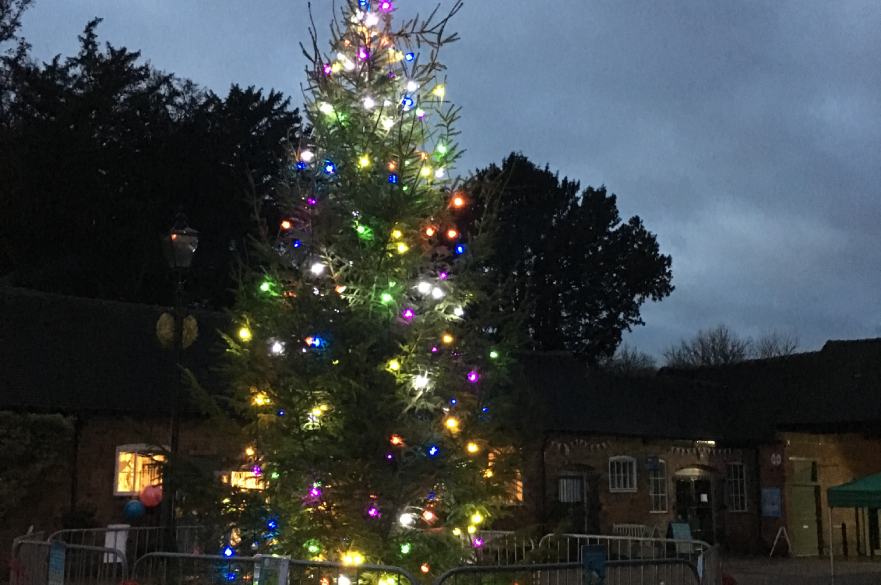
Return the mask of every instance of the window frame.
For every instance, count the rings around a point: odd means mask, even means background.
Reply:
[[[586,479],[584,474],[576,471],[563,471],[557,476],[556,485],[556,499],[558,503],[569,505],[583,505],[586,500]],[[579,487],[578,493],[579,499],[576,501],[567,500],[565,501],[561,499],[561,480],[577,480]]]
[[[116,446],[114,462],[113,489],[113,496],[137,496],[146,485],[139,485],[140,479],[138,474],[139,468],[135,467],[132,483],[136,489],[135,491],[127,491],[119,490],[120,466],[120,454],[125,453],[133,454],[136,457],[147,457],[151,458],[162,457],[158,460],[164,462],[165,458],[162,448],[157,446],[143,443],[137,443],[133,444],[124,444]],[[149,485],[162,485],[162,475],[161,470],[158,477],[159,483]]]
[[[634,457],[621,455],[609,457],[608,462],[608,484],[610,493],[634,493],[638,492],[638,478],[637,463]],[[626,477],[626,475],[613,473],[613,464],[626,464],[632,474],[632,485],[627,487],[613,486],[613,479],[619,477]]]
[[[658,469],[654,470],[648,470],[647,474],[649,485],[649,497],[650,501],[649,512],[655,514],[664,514],[669,512],[669,490],[667,474],[667,465],[665,459],[657,459]],[[655,498],[663,497],[663,509],[655,509]],[[655,487],[659,485],[663,487],[663,493],[655,492]],[[656,476],[660,470],[660,477]]]
[[[727,510],[730,512],[740,513],[749,511],[748,493],[746,467],[745,462],[726,462],[726,500]],[[734,468],[739,469],[739,476],[735,476],[731,473]],[[738,505],[742,502],[742,506]]]

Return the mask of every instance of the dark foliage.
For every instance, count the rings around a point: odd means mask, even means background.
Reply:
[[[173,290],[158,238],[166,233],[177,211],[184,211],[201,236],[188,291],[194,300],[210,306],[227,306],[231,301],[233,262],[255,229],[255,208],[271,190],[286,155],[288,139],[298,130],[299,117],[280,93],[232,86],[225,99],[141,62],[139,53],[109,45],[99,47],[96,18],[85,27],[78,55],[37,64],[21,51],[6,56],[3,62],[3,121],[0,125],[0,268],[0,276],[10,284],[63,293],[144,302],[167,302]]]
[[[468,191],[474,199],[466,230],[490,210],[497,214],[500,228],[493,257],[488,260],[486,286],[493,290],[505,286],[510,292],[506,303],[497,307],[500,312],[528,311],[527,327],[533,350],[570,350],[594,363],[615,352],[624,331],[641,323],[640,307],[648,299],[661,300],[672,292],[671,258],[660,253],[656,237],[645,228],[640,218],[635,216],[623,223],[617,208],[615,195],[607,193],[605,187],[581,189],[579,183],[538,167],[521,154],[511,154],[500,167],[493,165],[478,172]]]

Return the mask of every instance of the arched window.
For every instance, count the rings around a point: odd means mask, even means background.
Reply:
[[[609,457],[609,492],[637,492],[637,485],[636,461],[633,457],[625,456]]]

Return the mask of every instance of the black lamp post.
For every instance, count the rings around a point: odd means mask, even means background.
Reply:
[[[184,214],[180,213],[175,217],[175,222],[168,235],[162,237],[163,249],[169,266],[175,274],[174,347],[177,376],[173,391],[171,405],[171,423],[170,452],[172,465],[174,466],[179,447],[180,417],[180,399],[182,380],[183,325],[184,321],[183,290],[185,273],[190,267],[198,245],[198,231],[190,227]],[[175,504],[177,487],[171,473],[165,479],[162,515],[162,524],[165,530],[165,549],[172,551],[176,550]]]

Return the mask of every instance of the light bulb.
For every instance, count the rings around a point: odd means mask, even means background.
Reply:
[[[361,155],[358,160],[358,163],[361,168],[367,168],[370,164],[370,158],[365,154],[366,155]]]
[[[245,448],[244,452],[247,457],[252,457],[254,456],[256,452],[254,448],[250,446],[249,446]]]
[[[417,108],[415,112],[418,119],[423,120],[426,114],[425,110],[421,109],[422,108]]]
[[[374,108],[376,104],[374,99],[370,97],[365,97],[362,102],[365,109],[370,110]]]
[[[460,318],[464,316],[464,310],[461,306],[457,306],[454,310],[453,312],[455,316]]]
[[[289,220],[284,220],[280,223],[280,227],[285,230],[290,230],[293,226],[291,221]]]
[[[432,168],[429,166],[423,166],[420,170],[420,175],[421,177],[426,178],[432,175]]]
[[[393,359],[388,362],[387,366],[389,370],[394,371],[399,371],[401,367],[400,363],[397,359]]]
[[[397,252],[400,254],[404,254],[409,250],[409,246],[405,243],[403,242],[399,242],[396,247]]]
[[[414,525],[416,519],[414,514],[408,512],[400,515],[399,520],[400,525],[404,527],[410,527]]]
[[[433,287],[431,291],[431,295],[433,299],[438,300],[442,299],[445,295],[444,291],[438,287]]]
[[[412,549],[412,545],[409,543],[402,543],[400,546],[400,551],[402,555],[406,555],[410,553]]]
[[[271,400],[266,393],[262,392],[258,392],[252,396],[252,404],[256,406],[264,406],[270,404]]]
[[[499,357],[499,353],[495,350],[491,350],[489,354],[490,359],[496,359]]]
[[[419,375],[415,376],[412,382],[413,388],[417,390],[421,390],[427,388],[429,384],[429,377],[423,374]]]
[[[436,229],[432,226],[428,226],[424,231],[425,235],[428,237],[433,237],[436,233]]]
[[[351,60],[347,59],[346,58],[343,62],[343,66],[346,71],[351,71],[355,69],[355,65]]]
[[[391,303],[394,299],[392,295],[387,292],[385,292],[380,295],[380,300],[383,304],[387,304]]]
[[[448,239],[453,240],[457,238],[459,234],[457,230],[453,228],[451,228],[447,230],[446,235]]]
[[[445,155],[448,151],[448,147],[443,143],[438,143],[435,149],[437,153],[441,155]]]
[[[422,563],[420,566],[420,571],[424,574],[428,574],[431,570],[431,566],[427,563]]]
[[[394,446],[403,446],[404,444],[404,438],[397,434],[393,434],[390,438],[390,443]]]
[[[476,512],[471,515],[470,520],[472,524],[476,525],[481,524],[484,520],[484,518],[480,512]]]
[[[464,197],[460,194],[456,194],[452,199],[451,203],[454,208],[460,209],[466,205],[466,201]]]
[[[452,432],[457,432],[459,429],[459,421],[456,417],[450,416],[445,420],[444,424],[446,428]]]
[[[445,175],[446,170],[442,168],[438,168],[435,172],[434,174],[436,179],[442,179]]]
[[[468,534],[472,534],[476,533],[477,530],[476,526],[472,525],[467,526],[467,530]]]
[[[436,515],[430,510],[424,510],[422,514],[422,517],[424,521],[429,523],[433,522],[436,518]]]
[[[326,265],[321,262],[314,262],[310,267],[310,271],[313,275],[318,276],[322,274],[326,270]]]
[[[411,80],[407,82],[406,88],[408,92],[412,93],[418,90],[419,84],[415,81]]]
[[[467,373],[467,380],[471,383],[477,383],[479,380],[479,373],[475,370],[473,370]]]
[[[419,293],[424,295],[430,293],[432,289],[431,284],[425,281],[421,281],[417,284],[416,288]]]
[[[399,229],[394,229],[390,234],[393,239],[399,239],[403,236],[403,232]]]
[[[462,532],[462,531],[460,528],[456,527],[454,529],[453,527],[452,534],[455,536],[461,536]]]
[[[252,338],[252,331],[246,326],[244,326],[239,329],[238,334],[239,338],[244,342],[249,342]]]
[[[466,447],[466,451],[470,454],[474,454],[478,453],[480,449],[478,444],[472,441],[467,443]]]

